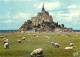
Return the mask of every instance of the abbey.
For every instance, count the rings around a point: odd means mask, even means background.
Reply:
[[[42,12],[41,10],[41,12],[36,15],[38,16],[32,17],[31,16],[32,24],[37,26],[37,25],[42,23],[43,21],[46,22],[52,22],[53,20],[52,16],[50,15],[49,14],[46,10],[45,12],[44,4],[43,2]]]
[[[58,24],[58,22],[55,22],[52,17],[52,16],[48,14],[50,13],[46,11],[44,7],[44,2],[42,8],[41,12],[37,13],[38,14],[34,17],[31,17],[31,19],[26,21],[27,22],[23,22],[25,23],[16,31],[19,32],[23,33],[24,31],[24,33],[31,32],[73,32],[73,29],[71,28],[67,28],[63,25],[65,24]]]

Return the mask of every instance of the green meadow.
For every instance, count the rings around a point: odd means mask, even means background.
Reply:
[[[7,35],[6,33],[7,37],[5,36],[5,32],[4,34],[0,34],[0,37],[2,35],[5,37],[3,38],[9,39],[10,42],[9,49],[4,49],[3,42],[2,38],[0,38],[0,57],[30,57],[30,54],[34,49],[41,48],[43,49],[43,56],[46,57],[80,57],[80,33],[35,33],[38,37],[34,36],[34,33],[7,33]],[[74,49],[72,50],[67,50],[63,49],[68,46],[69,46],[70,43],[74,43]],[[55,42],[60,44],[60,48],[54,48],[51,44],[51,42]],[[22,37],[26,37],[26,39],[24,40],[22,40]],[[21,40],[21,43],[18,43],[18,40]],[[41,57],[39,55],[36,57]],[[27,35],[30,34],[29,36]]]

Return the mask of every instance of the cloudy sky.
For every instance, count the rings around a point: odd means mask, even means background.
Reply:
[[[46,11],[48,11],[53,18],[53,19],[56,23],[58,21],[59,24],[64,24],[65,26],[66,27],[75,29],[79,29],[80,31],[80,0],[0,0],[0,30],[19,29],[19,28],[23,23],[29,19],[32,19],[30,18],[34,16],[39,12],[41,12],[41,10],[43,2],[44,2],[44,6]]]

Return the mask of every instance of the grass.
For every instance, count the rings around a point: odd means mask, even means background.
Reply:
[[[3,46],[3,42],[1,38],[0,39],[0,57],[30,57],[30,53],[35,49],[39,48],[43,48],[44,52],[43,50],[44,54],[43,52],[44,57],[70,57],[74,57],[74,56],[73,56],[74,52],[79,52],[78,55],[75,56],[75,57],[79,57],[80,55],[80,33],[37,33],[35,34],[40,36],[38,38],[32,35],[35,35],[32,33],[28,33],[31,35],[29,36],[28,37],[27,33],[22,33],[24,34],[18,33],[9,33],[8,32],[7,37],[4,36],[5,34],[0,34],[0,35],[4,35],[3,36],[8,39],[9,39],[9,40],[11,43],[9,49],[4,49]],[[64,48],[67,46],[69,46],[69,43],[72,43],[70,42],[74,43],[74,49],[72,50],[65,50]],[[60,48],[54,48],[52,45],[51,47],[51,42],[58,42],[60,44]],[[18,43],[18,40],[22,38],[22,37],[26,37],[26,40],[22,40],[22,43],[20,43],[22,44]],[[71,37],[67,36],[67,34],[72,36]],[[22,36],[19,36],[20,35]],[[79,36],[76,36],[77,35]],[[44,38],[45,37],[47,38]]]

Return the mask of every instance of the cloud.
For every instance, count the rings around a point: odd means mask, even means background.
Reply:
[[[67,7],[69,8],[69,9],[78,7],[75,5],[71,5]]]
[[[21,13],[18,13],[12,18],[17,19],[23,19],[21,20],[26,19],[28,18],[28,14],[20,12]]]
[[[11,20],[7,20],[3,22],[7,23],[11,23],[13,21]]]
[[[64,22],[73,22],[71,23],[76,22],[80,22],[80,10],[69,10],[68,13],[64,12],[66,13],[62,13],[65,11],[60,11],[57,13],[53,12],[53,13],[51,12],[49,13],[54,16],[52,17],[56,19],[53,20],[61,22],[63,21]]]
[[[45,9],[50,10],[56,9],[60,7],[60,3],[58,2],[53,2],[49,3],[45,2],[44,5]],[[41,2],[38,6],[38,8],[42,8],[43,3]]]

